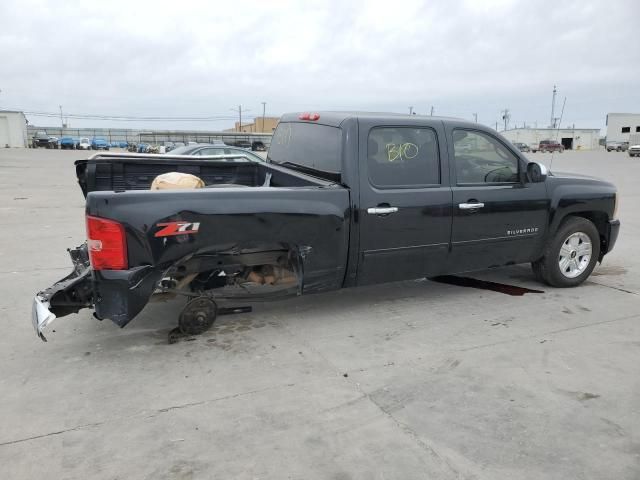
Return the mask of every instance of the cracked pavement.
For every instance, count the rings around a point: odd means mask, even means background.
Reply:
[[[73,161],[83,154],[71,151],[1,149],[0,154],[0,288],[0,321],[4,333],[0,338],[0,478],[121,479],[429,479],[597,479],[636,480],[640,475],[640,260],[635,255],[640,226],[637,160],[622,154],[598,152],[566,152],[554,160],[554,169],[600,176],[616,183],[620,190],[621,234],[615,249],[583,287],[557,290],[536,284],[527,265],[468,275],[476,278],[545,291],[519,297],[423,280],[362,288],[254,305],[254,313],[224,316],[204,335],[169,345],[166,339],[184,302],[179,299],[152,303],[125,329],[93,319],[88,311],[54,321],[46,345],[36,338],[30,319],[32,295],[71,271],[65,248],[79,245],[84,239],[83,199],[75,181]],[[531,157],[548,163],[550,154]]]

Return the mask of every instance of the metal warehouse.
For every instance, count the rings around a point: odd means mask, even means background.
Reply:
[[[640,113],[609,113],[606,119],[607,131],[606,136],[607,142],[629,142],[632,135],[637,139],[640,134]]]
[[[500,133],[513,143],[517,142],[526,144],[532,147],[537,147],[540,141],[545,140],[551,140],[559,142],[568,150],[572,149],[577,150],[592,150],[599,149],[600,129],[596,128],[567,128],[563,129],[541,128],[517,128],[509,130]]]
[[[0,148],[21,147],[26,147],[28,142],[27,135],[27,125],[26,118],[23,112],[15,111],[0,110]]]

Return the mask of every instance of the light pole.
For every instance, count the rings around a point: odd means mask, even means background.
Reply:
[[[474,119],[476,124],[478,122],[477,117],[478,119],[478,115],[477,113],[473,113]]]
[[[266,102],[261,102],[263,107],[262,122],[262,133],[265,133],[265,118],[266,106]]]
[[[430,112],[430,116],[433,116],[434,110],[434,106],[431,106]]]
[[[408,108],[409,110],[409,115],[412,115],[413,111],[413,106],[409,106]]]
[[[61,128],[61,129],[65,129],[64,128],[63,114],[62,105],[59,105],[60,112]]]

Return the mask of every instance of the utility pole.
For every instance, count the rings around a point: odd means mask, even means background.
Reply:
[[[263,107],[262,122],[262,133],[266,132],[265,131],[265,118],[266,106],[266,102],[261,102]]]
[[[434,110],[434,106],[431,106],[430,112],[430,116],[433,116]]]
[[[410,106],[408,107],[409,111],[409,115],[412,115],[413,113],[413,106]]]
[[[478,115],[477,113],[473,113],[474,119],[476,124],[478,122],[477,117],[478,119]]]
[[[231,108],[230,110],[237,112],[239,115],[239,126],[238,131],[241,132],[242,130],[242,106],[240,105],[239,104],[237,109]],[[249,110],[245,110],[245,112],[247,111],[251,111]]]
[[[60,113],[61,127],[63,130],[64,126],[63,115],[62,105],[59,105]]]
[[[552,97],[551,115],[550,128],[555,128],[556,126],[555,111],[555,103],[557,91],[556,85],[554,85]]]
[[[504,108],[506,109],[500,113],[502,113],[502,118],[504,122],[504,131],[506,131],[508,127],[508,123],[510,119],[510,116],[509,109]]]

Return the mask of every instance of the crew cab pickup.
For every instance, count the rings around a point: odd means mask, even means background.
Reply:
[[[542,153],[549,152],[560,152],[560,153],[564,152],[564,146],[556,141],[547,140],[540,141],[537,149],[534,149],[534,154],[537,150]]]
[[[616,217],[617,190],[611,183],[583,176],[548,173],[544,166],[527,160],[511,143],[489,128],[455,119],[386,114],[320,112],[284,115],[273,135],[266,162],[256,162],[241,154],[206,157],[101,153],[76,163],[76,175],[86,199],[87,243],[70,251],[74,271],[57,283],[35,295],[32,322],[41,339],[44,328],[57,318],[91,307],[97,319],[110,319],[122,328],[135,318],[155,293],[183,294],[190,299],[177,322],[183,333],[200,333],[212,324],[221,301],[235,302],[321,292],[342,288],[471,271],[531,262],[535,277],[555,287],[575,286],[583,282],[616,242],[620,224]],[[201,178],[205,187],[191,190],[149,190],[155,176],[169,172],[186,172]]]

